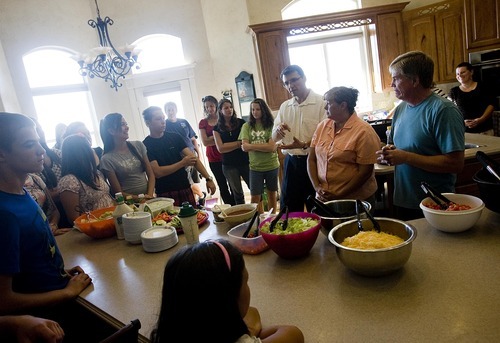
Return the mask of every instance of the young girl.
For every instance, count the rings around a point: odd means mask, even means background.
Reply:
[[[128,133],[129,129],[127,123],[121,114],[117,113],[112,113],[107,115],[101,120],[100,127],[101,138],[104,144],[104,152],[100,164],[100,168],[110,183],[112,194],[122,192],[124,196],[144,194],[148,198],[153,198],[155,183],[155,177],[147,156],[147,150],[143,143],[139,141],[127,141],[129,137]]]
[[[151,339],[152,343],[201,342],[240,343],[275,342],[300,343],[305,341],[302,333],[296,326],[274,326],[262,328],[258,310],[250,306],[250,290],[248,284],[248,272],[245,265],[242,253],[228,242],[223,240],[203,242],[192,246],[186,246],[172,256],[165,267],[160,314],[156,329],[152,331]],[[198,288],[203,284],[203,292]]]
[[[274,120],[271,111],[266,103],[263,99],[257,98],[251,102],[250,121],[243,125],[239,138],[242,142],[242,150],[248,152],[250,161],[250,181],[251,203],[260,203],[265,183],[268,199],[268,207],[276,211],[277,203],[278,179],[279,162],[276,147],[276,143],[272,138],[272,129],[274,124]],[[263,206],[259,206],[261,213]]]
[[[236,112],[234,111],[232,102],[225,98],[219,101],[218,107],[219,117],[217,125],[214,128],[214,134],[216,146],[223,158],[222,162],[224,175],[228,181],[234,196],[235,204],[245,204],[244,194],[241,182],[241,177],[249,186],[249,163],[248,154],[241,150],[242,141],[238,140],[242,125],[246,122],[243,119],[237,118]]]
[[[101,208],[113,206],[114,202],[109,192],[109,186],[106,182],[102,173],[97,169],[95,157],[94,153],[87,139],[84,135],[77,134],[68,137],[63,141],[62,152],[62,177],[58,185],[61,201],[65,212],[68,219],[72,222],[85,211],[91,211]]]
[[[205,97],[202,99],[205,115],[206,117],[199,122],[199,127],[201,139],[203,144],[206,148],[206,155],[208,159],[210,168],[216,179],[223,202],[227,204],[235,205],[234,198],[229,189],[227,181],[222,169],[222,156],[217,149],[213,132],[213,130],[218,121],[217,106],[218,102],[216,98],[210,95]]]

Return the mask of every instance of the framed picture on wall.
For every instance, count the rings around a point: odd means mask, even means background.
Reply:
[[[240,105],[240,110],[242,118],[248,121],[249,112],[250,107],[250,103],[255,99],[255,89],[254,84],[253,75],[243,71],[235,78],[236,85],[238,98]]]

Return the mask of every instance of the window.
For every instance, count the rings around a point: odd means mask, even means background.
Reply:
[[[186,64],[183,51],[182,42],[180,38],[174,36],[163,34],[147,35],[139,39],[134,44],[138,50],[139,48],[141,51],[138,57],[138,61],[141,65],[140,69],[133,68],[133,73],[137,74],[150,71],[165,69]]]
[[[322,0],[294,0],[287,5],[282,11],[282,20],[297,18],[327,13],[343,11],[360,8],[360,1],[356,0],[332,0],[328,1]]]
[[[40,48],[23,56],[23,61],[31,91],[38,120],[44,130],[48,146],[51,147],[55,142],[55,126],[60,123],[68,124],[74,121],[82,121],[90,131],[94,143],[97,144],[96,135],[98,128],[91,97],[84,79],[78,74],[79,66],[71,57],[75,53],[59,48]]]
[[[344,86],[356,88],[360,92],[357,104],[358,109],[364,110],[366,108],[371,109],[371,95],[373,87],[369,71],[365,33],[366,27],[358,26],[296,35],[287,37],[289,49],[290,63],[300,65],[304,70],[308,81],[307,85],[317,93],[322,94],[334,86]],[[331,1],[315,0],[296,0],[285,7],[282,12],[283,19],[288,19],[313,15],[356,9],[359,7],[358,0]]]
[[[303,68],[308,80],[307,85],[317,93],[322,94],[334,86],[343,86],[356,88],[360,93],[358,98],[357,107],[360,111],[371,108],[371,99],[372,87],[367,56],[367,49],[363,33],[364,27],[351,28],[325,32],[329,34],[324,36],[324,32],[295,37],[288,37],[289,54],[291,64],[297,64]]]

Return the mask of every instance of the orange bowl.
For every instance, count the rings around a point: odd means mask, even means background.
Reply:
[[[87,220],[87,216],[88,215],[84,214],[75,219],[74,224],[80,231],[93,238],[104,238],[111,237],[116,235],[116,231],[114,223],[114,220],[112,216],[108,219],[91,221],[89,223]],[[115,206],[109,207],[91,211],[91,218],[98,218],[107,212],[114,212]]]

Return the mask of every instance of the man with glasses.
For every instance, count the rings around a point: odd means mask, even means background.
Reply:
[[[297,211],[303,212],[305,203],[308,210],[312,208],[305,202],[309,195],[315,195],[315,191],[307,173],[307,157],[311,140],[317,126],[324,118],[324,102],[323,97],[306,87],[306,77],[301,67],[292,64],[282,71],[280,77],[284,86],[293,97],[282,104],[274,123],[272,139],[281,143],[280,147],[285,156],[283,170],[283,179],[281,187],[280,206],[288,206],[290,212]]]

